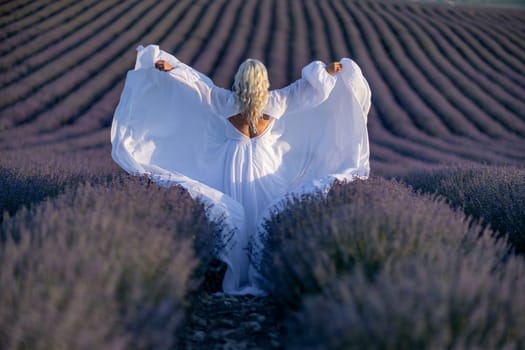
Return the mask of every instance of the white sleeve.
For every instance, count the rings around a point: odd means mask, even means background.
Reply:
[[[302,78],[298,80],[286,87],[272,92],[271,98],[274,100],[270,102],[280,106],[282,111],[288,113],[298,112],[303,109],[313,107],[318,105],[327,99],[335,85],[336,81],[336,77],[329,74],[325,68],[325,64],[320,61],[314,61],[303,68],[302,73]]]
[[[340,73],[341,77],[345,82],[352,90],[357,100],[360,104],[363,110],[363,113],[366,117],[370,109],[371,105],[371,90],[368,83],[363,74],[360,68],[355,61],[344,57],[341,61],[343,67]]]
[[[201,103],[209,105],[212,111],[216,114],[223,117],[227,117],[235,114],[234,105],[231,91],[216,86],[211,79],[204,74],[178,60],[176,57],[162,50],[156,45],[149,45],[145,48],[140,45],[137,49],[138,53],[135,69],[153,68],[156,61],[161,59],[165,60],[173,66],[173,69],[166,74],[192,90],[197,94],[198,99]]]
[[[228,117],[237,113],[235,107],[232,91],[216,86],[210,78],[191,67],[180,62],[169,72],[169,76],[183,83],[188,87],[196,92],[201,102],[209,105],[212,111],[217,115],[224,118]]]

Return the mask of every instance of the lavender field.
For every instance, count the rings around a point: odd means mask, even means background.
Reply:
[[[274,349],[349,349],[446,348],[525,349],[525,9],[450,5],[403,1],[355,0],[260,0],[100,1],[0,0],[0,215],[0,307],[0,349]],[[194,201],[180,188],[167,189],[125,174],[111,159],[110,126],[127,71],[133,67],[136,46],[154,43],[211,77],[217,85],[230,88],[237,65],[247,57],[260,58],[268,67],[272,89],[284,86],[299,78],[302,67],[315,58],[328,62],[349,56],[359,64],[371,87],[373,105],[368,119],[372,179],[336,186],[326,198],[311,197],[289,202],[289,207],[266,223],[268,235],[261,273],[269,278],[269,298],[213,296],[221,266],[212,259],[221,223],[207,221],[203,204]]]

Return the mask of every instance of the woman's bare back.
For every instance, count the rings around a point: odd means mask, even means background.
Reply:
[[[270,116],[266,115],[259,119],[257,127],[257,134],[251,133],[249,125],[244,116],[238,114],[228,118],[231,124],[240,132],[250,138],[256,137],[263,133],[268,127],[271,121]]]

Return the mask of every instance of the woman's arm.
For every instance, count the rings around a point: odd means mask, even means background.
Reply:
[[[186,85],[197,93],[201,101],[208,104],[215,113],[221,116],[229,116],[235,114],[236,110],[231,98],[231,91],[216,86],[211,79],[192,68],[182,63],[176,68],[183,68],[180,70],[174,70],[175,67],[165,60],[157,60],[154,67],[163,72],[167,72],[174,77],[177,77],[179,81],[184,81]]]
[[[320,61],[314,61],[302,69],[302,78],[298,80],[286,87],[278,90],[272,91],[270,104],[275,109],[290,113],[296,112],[306,108],[315,107],[327,99],[336,83],[336,78],[334,75],[342,69],[341,63],[337,62],[326,65]]]
[[[303,78],[288,87],[281,90],[281,97],[284,97],[287,112],[303,108],[314,106],[325,100],[333,87],[335,80],[325,74],[320,68],[323,64],[318,61],[310,64],[303,69]],[[221,89],[209,84],[206,86],[196,83],[201,86],[201,96],[203,89],[208,91],[209,95],[209,102],[216,111],[220,114],[229,113],[232,107],[227,102],[231,92]],[[331,76],[343,70],[341,62],[334,62],[324,66],[324,70]],[[171,71],[174,67],[168,62],[164,60],[157,60],[154,67],[165,72]],[[220,112],[227,108],[228,112]]]

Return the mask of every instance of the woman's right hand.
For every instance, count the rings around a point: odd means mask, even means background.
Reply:
[[[342,64],[339,62],[334,62],[327,65],[326,66],[326,71],[330,74],[334,74],[341,71],[342,69]]]
[[[173,69],[173,66],[168,63],[167,61],[163,60],[159,60],[155,62],[155,68],[156,68],[162,71],[169,71]]]

